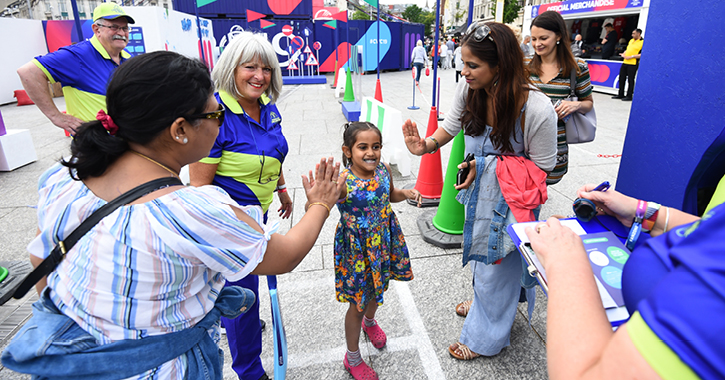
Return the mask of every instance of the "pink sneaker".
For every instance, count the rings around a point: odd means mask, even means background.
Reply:
[[[378,380],[378,376],[374,370],[370,367],[363,361],[358,365],[353,367],[348,363],[347,352],[344,359],[344,365],[347,371],[352,375],[355,380]]]
[[[363,320],[362,327],[363,331],[367,334],[374,347],[380,349],[386,345],[387,340],[386,335],[375,320],[375,325],[367,327]]]

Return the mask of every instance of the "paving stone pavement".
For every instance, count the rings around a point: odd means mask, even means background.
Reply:
[[[461,267],[461,249],[441,249],[423,242],[415,221],[425,211],[402,202],[393,205],[407,239],[415,280],[406,283],[393,281],[376,318],[389,337],[387,346],[379,351],[367,340],[360,345],[364,358],[383,379],[546,379],[546,297],[538,290],[536,309],[530,322],[527,317],[525,304],[521,304],[512,329],[510,346],[496,356],[461,362],[450,357],[446,347],[458,340],[464,319],[454,313],[455,304],[472,297],[470,269]],[[342,365],[345,346],[343,321],[347,306],[336,301],[334,296],[333,237],[339,214],[335,208],[310,253],[292,273],[280,276],[278,286],[288,342],[289,361],[287,379],[352,379]],[[0,261],[28,259],[25,247],[36,233],[37,178],[55,161],[68,153],[69,138],[49,122],[35,106],[18,107],[11,103],[0,107],[7,129],[30,129],[38,157],[37,161],[10,172],[0,172]],[[278,104],[290,150],[284,166],[288,187],[294,202],[293,216],[288,220],[280,220],[282,234],[301,219],[305,199],[300,178],[323,156],[341,157],[343,114],[338,100],[329,85],[286,85]],[[542,209],[541,217],[570,214],[576,188],[585,183],[616,182],[620,158],[598,155],[621,155],[631,103],[613,100],[606,94],[594,93],[594,102],[598,118],[597,139],[592,143],[570,146],[569,172],[560,183],[549,188],[549,199]],[[413,86],[410,71],[380,74],[384,102],[419,124],[421,135],[425,134],[430,108],[432,77],[421,77],[420,91],[415,98],[421,110],[411,110]],[[0,307],[0,348],[4,348],[17,330],[28,318],[31,303],[38,297],[32,294]],[[444,112],[450,107],[455,86],[453,70],[441,71],[440,109]],[[263,334],[262,362],[272,377],[272,332],[269,327]],[[415,184],[420,159],[413,156],[412,175],[403,176],[393,167],[395,186]],[[366,96],[374,96],[376,74],[361,76],[359,92]],[[225,353],[224,379],[236,379],[225,340],[221,345]],[[260,298],[262,319],[271,323],[269,299],[263,290]],[[0,379],[26,379],[30,377],[0,367]],[[445,171],[451,144],[442,148],[442,166]],[[55,98],[59,108],[65,109],[64,98]],[[266,289],[266,280],[261,278],[260,289]],[[269,209],[277,210],[277,202]]]

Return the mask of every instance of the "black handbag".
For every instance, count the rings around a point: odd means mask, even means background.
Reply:
[[[11,296],[16,299],[20,299],[24,297],[29,290],[40,280],[55,270],[58,265],[63,259],[65,255],[75,244],[82,237],[102,219],[111,213],[120,206],[130,203],[143,196],[162,188],[183,184],[178,178],[170,177],[164,177],[147,182],[132,189],[109,202],[95,211],[70,234],[64,239],[59,242],[47,258],[30,273],[26,275],[22,281],[9,281],[8,285],[0,289],[0,306],[8,301]],[[6,281],[11,280],[6,278]]]

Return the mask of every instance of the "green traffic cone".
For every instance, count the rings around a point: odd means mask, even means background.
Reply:
[[[458,169],[458,165],[464,160],[465,144],[463,130],[453,140],[451,153],[449,159],[438,209],[432,221],[434,227],[442,232],[453,235],[462,235],[465,217],[464,212],[464,206],[455,199],[459,192],[455,187]]]
[[[353,89],[351,73],[349,67],[346,71],[346,80],[345,91],[343,101],[346,102],[351,102],[355,101],[355,99]]]

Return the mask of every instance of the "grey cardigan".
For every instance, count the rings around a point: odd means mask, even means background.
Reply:
[[[524,133],[524,149],[526,156],[544,171],[549,172],[554,168],[556,163],[557,115],[549,98],[544,94],[532,86],[533,90],[529,92],[529,97],[526,103]],[[460,118],[465,108],[469,86],[465,81],[461,81],[455,91],[453,103],[441,127],[452,136],[456,136],[462,129]]]

